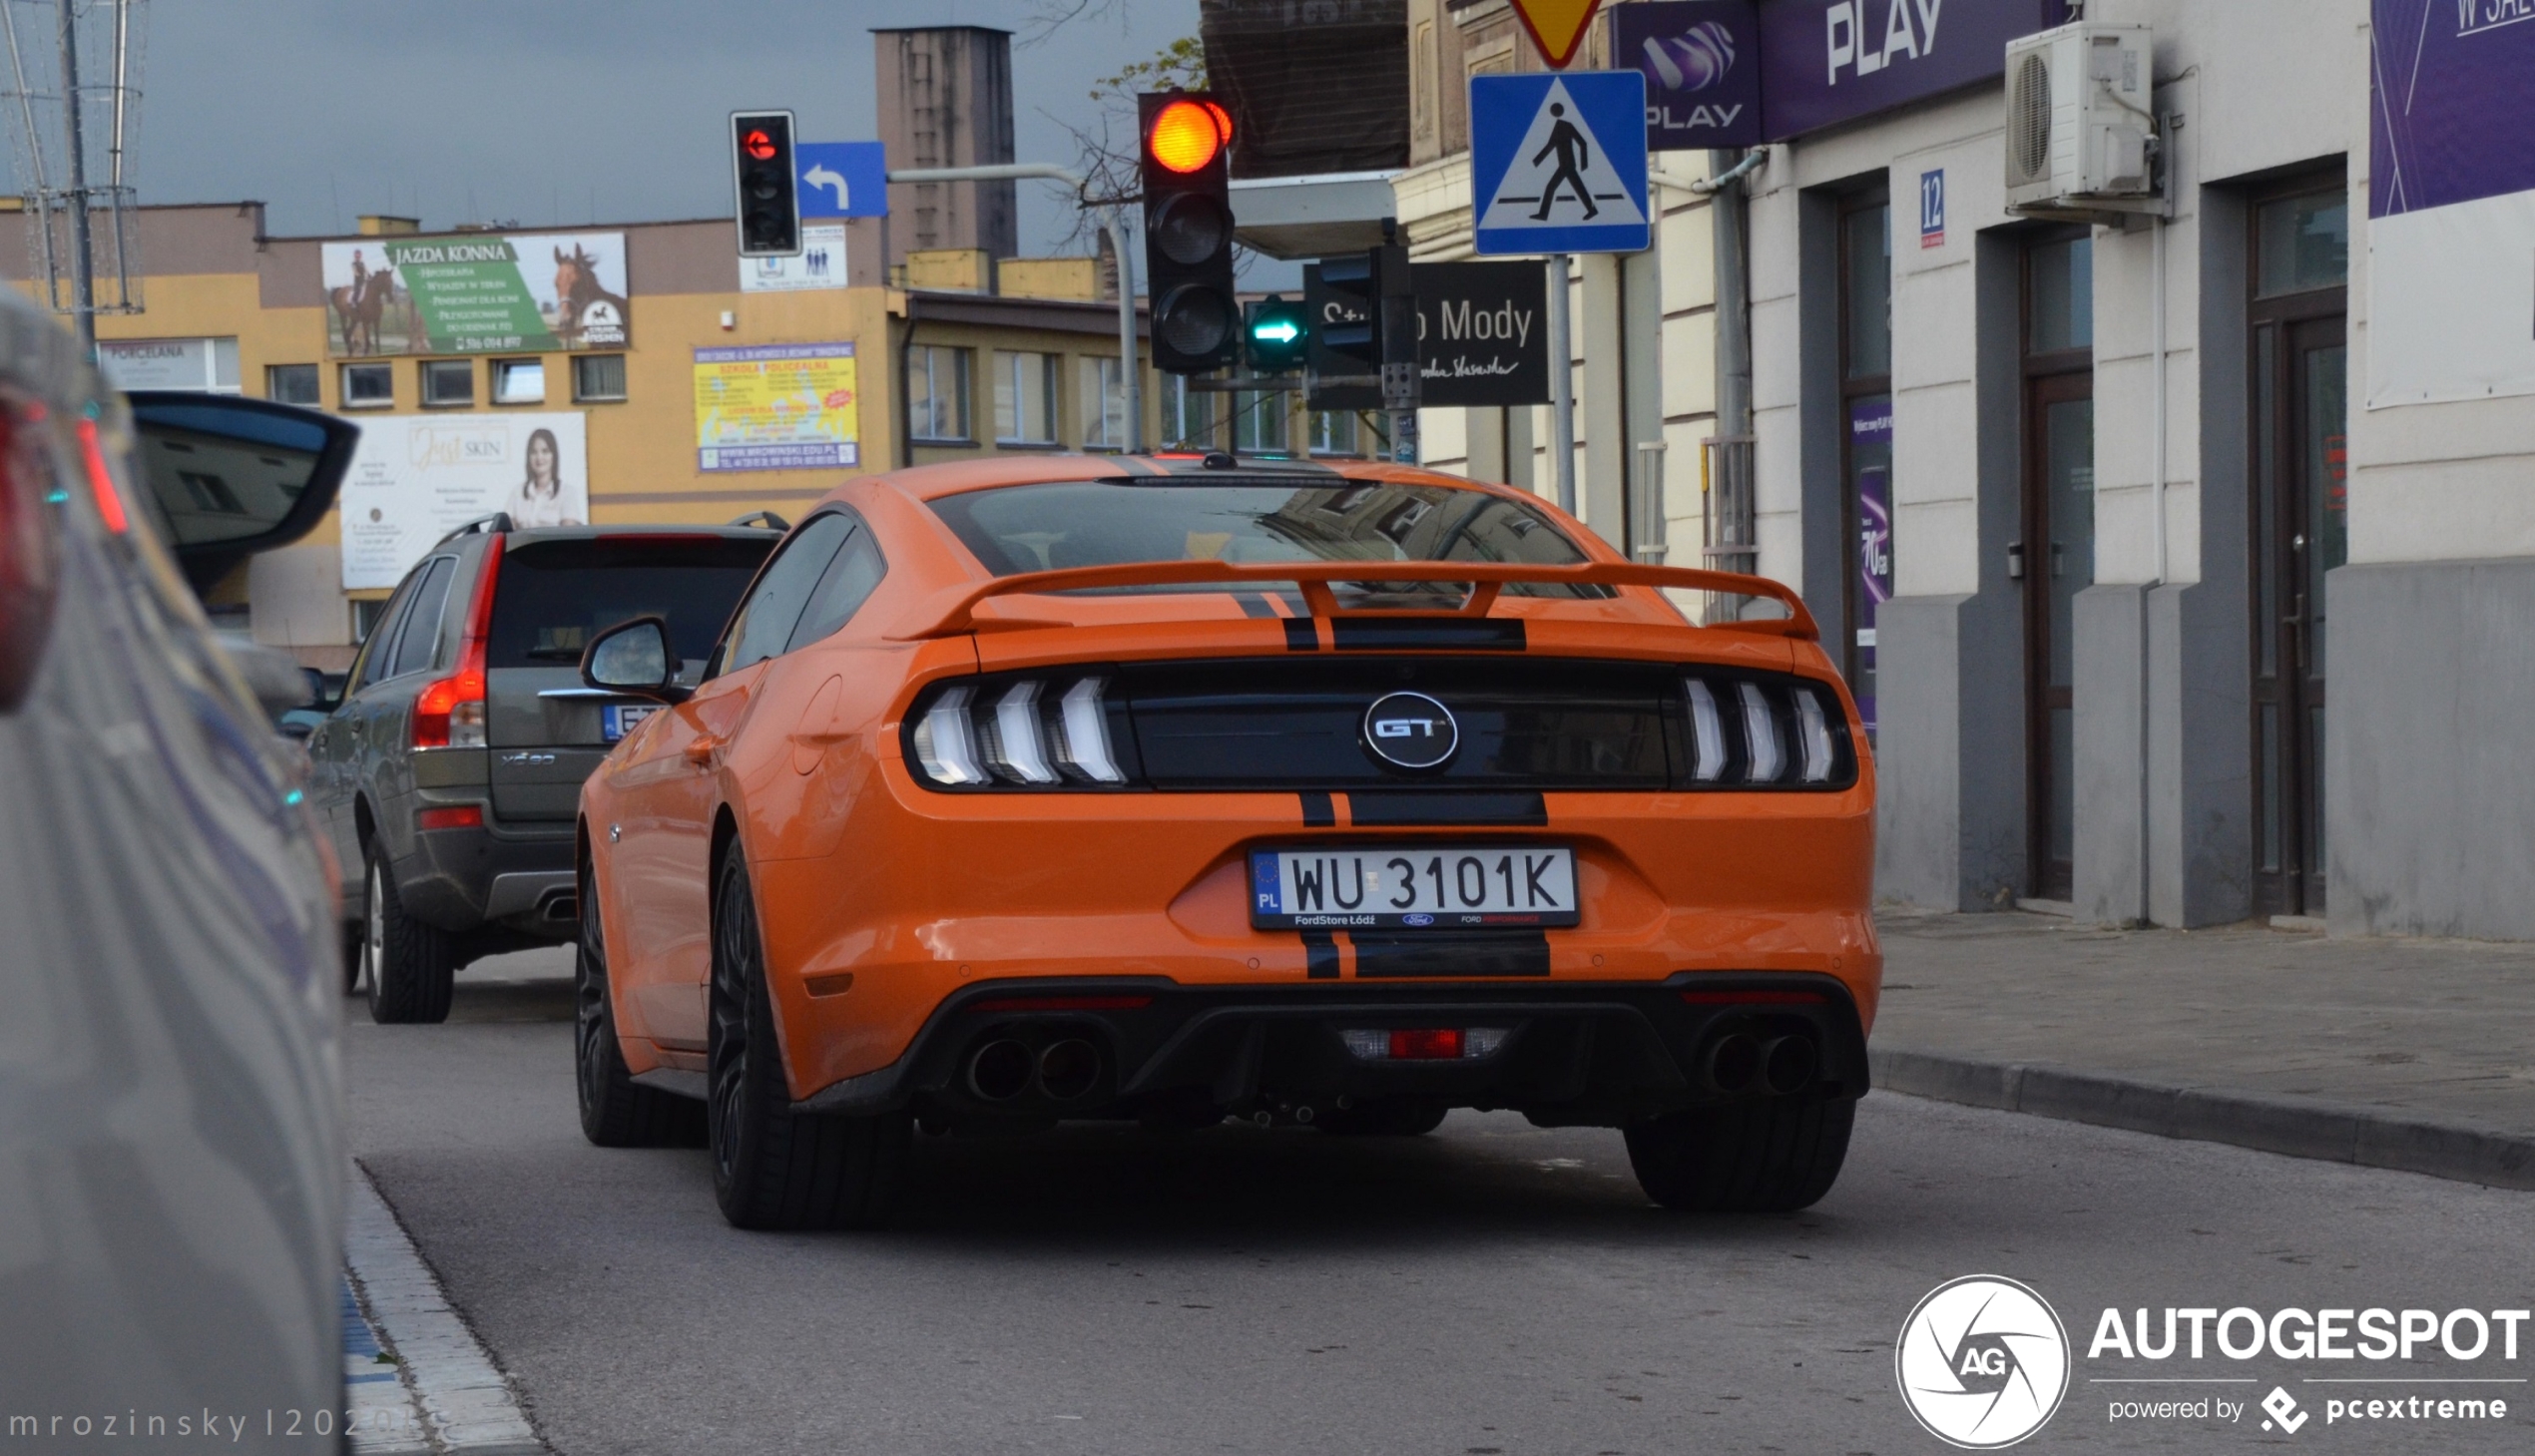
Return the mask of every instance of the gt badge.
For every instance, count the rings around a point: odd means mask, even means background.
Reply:
[[[1458,726],[1448,709],[1432,698],[1413,692],[1395,692],[1379,699],[1368,708],[1363,723],[1363,741],[1368,751],[1386,766],[1414,772],[1438,769],[1448,762],[1458,747]]]

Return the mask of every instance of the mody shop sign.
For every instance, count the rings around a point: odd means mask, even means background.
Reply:
[[[1546,328],[1546,271],[1540,262],[1428,262],[1410,266],[1418,320],[1422,406],[1482,406],[1546,404],[1550,397]],[[1324,287],[1315,264],[1304,269],[1305,301],[1312,329],[1357,318],[1361,299]],[[1378,390],[1369,386],[1336,386],[1315,391],[1311,407],[1342,410],[1381,408]]]

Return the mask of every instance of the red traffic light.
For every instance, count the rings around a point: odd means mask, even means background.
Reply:
[[[1186,99],[1168,103],[1155,116],[1146,140],[1147,152],[1154,162],[1174,173],[1187,174],[1201,171],[1214,161],[1228,139],[1229,119],[1219,121],[1219,109]]]
[[[759,161],[772,160],[777,154],[776,145],[764,129],[752,129],[745,134],[742,144],[743,148],[750,157]]]

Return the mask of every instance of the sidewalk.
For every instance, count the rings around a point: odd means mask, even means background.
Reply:
[[[2245,925],[2197,931],[2099,929],[2035,913],[1918,914],[1886,910],[1877,917],[1886,957],[1884,1000],[1870,1042],[1876,1086],[1894,1092],[2517,1189],[2535,1189],[2535,948],[2476,942],[2331,938]]]

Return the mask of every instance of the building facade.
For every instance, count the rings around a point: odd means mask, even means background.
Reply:
[[[1879,892],[1889,900],[1953,910],[2053,901],[2083,921],[2193,926],[2275,915],[2341,933],[2535,937],[2535,786],[2505,761],[2535,714],[2535,375],[2524,353],[2535,180],[2523,142],[2486,153],[2417,91],[2371,109],[2372,47],[2398,46],[2434,87],[2527,85],[2535,27],[2484,27],[2477,7],[2413,0],[2093,0],[2086,23],[2148,28],[2168,216],[2071,222],[2010,215],[2004,42],[2070,18],[2061,1],[1763,0],[1773,155],[1753,184],[1750,242],[1761,570],[1801,589],[1873,715],[1880,789]],[[2505,197],[2391,217],[2428,169],[2387,160],[2417,124],[2432,162],[2483,169],[2445,197]],[[2473,296],[2507,319],[2484,365],[2438,358],[2473,351]]]

